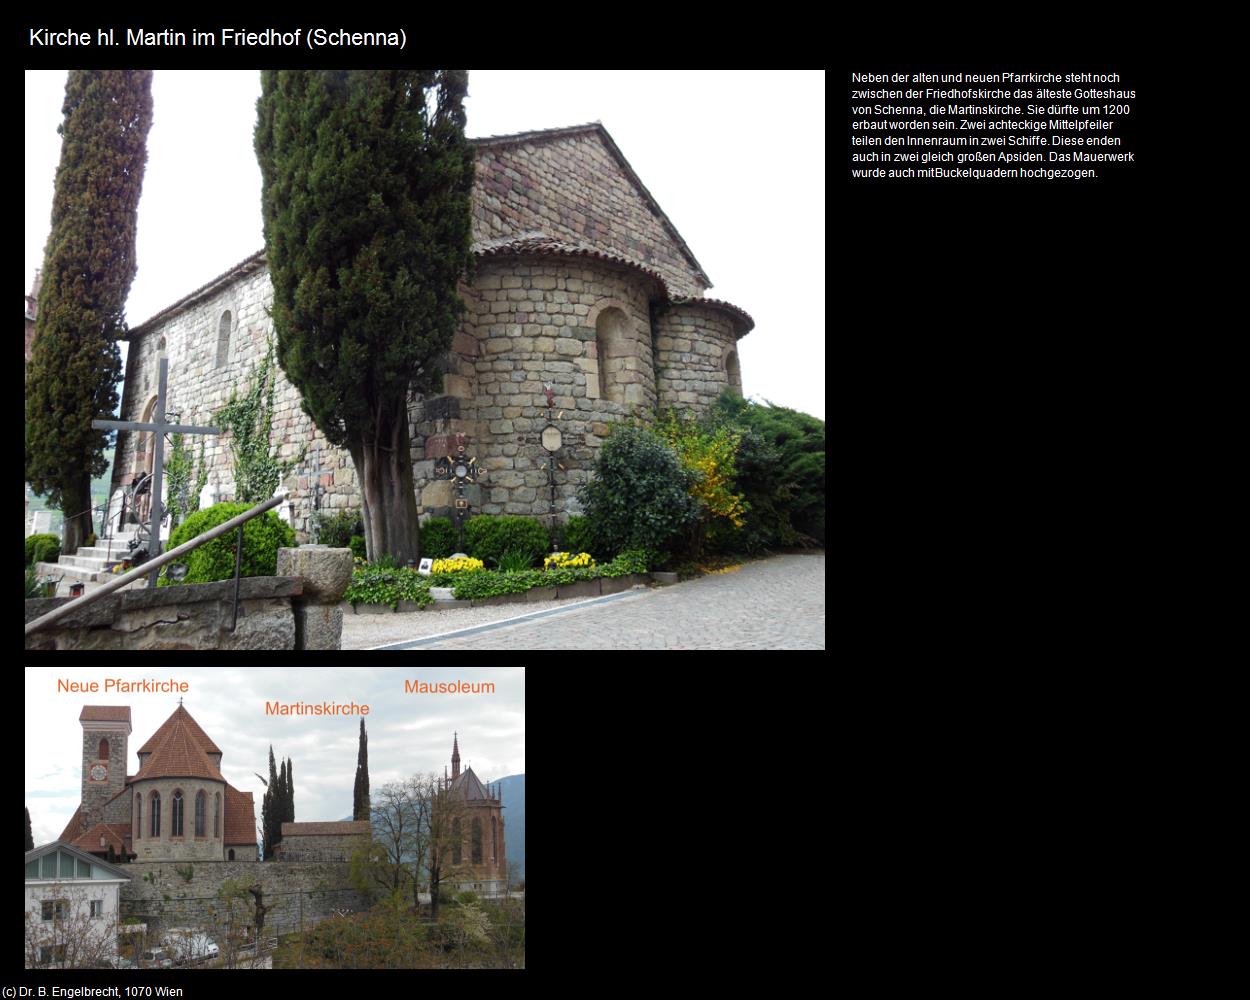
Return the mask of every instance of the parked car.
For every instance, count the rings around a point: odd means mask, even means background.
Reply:
[[[177,965],[196,964],[215,959],[219,956],[219,948],[203,931],[189,928],[175,928],[167,932],[163,941],[163,947]]]
[[[173,960],[164,949],[157,948],[144,952],[141,957],[141,968],[160,968],[164,969],[173,967]]]

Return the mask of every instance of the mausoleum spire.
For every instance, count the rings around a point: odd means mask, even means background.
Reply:
[[[452,778],[453,780],[459,776],[460,770],[460,757],[458,747],[458,734],[453,733],[453,752],[451,760],[452,764]]]

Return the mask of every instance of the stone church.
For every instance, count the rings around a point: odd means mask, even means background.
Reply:
[[[236,790],[220,773],[221,751],[181,704],[138,752],[138,773],[127,775],[131,711],[129,706],[87,706],[79,714],[83,733],[81,803],[58,840],[102,858],[127,856],[137,861],[258,861],[258,846],[252,793]]]
[[[728,386],[742,392],[737,341],[755,325],[739,307],[704,296],[712,281],[602,125],[594,124],[472,140],[477,172],[472,193],[474,273],[461,287],[467,313],[441,366],[446,373],[442,394],[414,401],[410,409],[415,483],[421,516],[446,516],[452,512],[452,486],[434,477],[434,464],[463,444],[483,473],[466,491],[471,513],[565,517],[578,511],[576,496],[613,421],[667,407],[701,410]],[[274,329],[268,312],[273,295],[262,250],[130,330],[121,420],[149,420],[155,406],[159,358],[169,358],[169,410],[185,423],[208,424],[234,388],[245,386]],[[361,507],[355,474],[348,452],[332,447],[300,408],[298,394],[279,372],[273,431],[282,460],[305,455],[286,482],[291,492],[282,512],[307,542],[313,513]],[[115,492],[151,471],[154,452],[151,433],[120,431],[112,480]],[[201,504],[234,497],[229,448],[224,438],[207,437],[206,456],[212,470]],[[541,436],[549,415],[563,437],[555,457],[554,492]]]
[[[458,734],[454,734],[450,776],[445,772],[444,787],[462,815],[453,820],[451,864],[454,871],[453,885],[458,889],[471,890],[483,895],[492,896],[502,894],[507,888],[508,876],[501,789],[486,787],[469,766],[462,773],[458,741]]]

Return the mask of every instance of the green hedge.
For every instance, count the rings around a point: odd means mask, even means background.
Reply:
[[[295,546],[294,530],[279,518],[272,510],[245,523],[241,576],[276,576],[277,548]],[[234,573],[236,531],[231,531],[223,536],[202,545],[174,563],[187,565],[188,573],[179,583],[204,583],[232,578]],[[171,549],[251,509],[252,503],[218,503],[193,514],[171,534],[168,545]],[[160,585],[175,583],[162,575]]]
[[[580,515],[572,515],[563,527],[561,547],[563,551],[574,553],[587,552],[597,559],[602,555],[594,550],[595,542],[589,519]]]
[[[367,566],[354,571],[351,583],[344,595],[344,600],[354,606],[360,603],[386,605],[396,608],[400,600],[414,601],[423,608],[434,600],[429,593],[430,586],[437,585],[434,578],[421,576],[417,571],[406,567],[398,568],[382,568]]]
[[[465,526],[465,546],[468,554],[482,560],[489,567],[497,566],[502,555],[509,550],[526,553],[532,562],[539,562],[550,550],[550,540],[546,529],[537,519],[529,517],[483,515],[469,519]]]
[[[432,517],[423,522],[420,527],[420,549],[422,558],[442,559],[450,557],[456,550],[457,534],[450,518]]]
[[[29,566],[39,562],[55,563],[59,560],[60,550],[60,540],[58,535],[45,533],[25,536],[25,565]]]
[[[318,543],[331,547],[340,548],[351,547],[352,536],[363,536],[363,522],[361,512],[353,510],[344,510],[332,515],[322,514],[317,515],[318,527]]]

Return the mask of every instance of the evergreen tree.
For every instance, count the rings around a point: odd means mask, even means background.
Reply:
[[[286,761],[285,758],[280,768],[274,805],[275,811],[275,846],[282,840],[281,825],[286,819],[288,788]]]
[[[124,306],[135,271],[136,214],[147,155],[146,141],[152,118],[151,71],[77,70],[68,72],[63,110],[61,159],[56,174],[50,236],[46,246],[31,359],[25,385],[25,475],[32,488],[64,512],[62,552],[73,553],[92,529],[90,480],[108,470],[104,452],[109,432],[90,428],[92,420],[111,417],[117,405],[121,363],[116,338],[125,331]]]
[[[367,734],[363,717],[360,724],[358,759],[354,789],[353,808],[353,821],[368,821],[370,817],[370,796],[368,766],[368,755]]]
[[[455,70],[289,71],[263,71],[255,143],[262,174],[262,207],[280,365],[301,394],[303,407],[330,441],[350,452],[362,490],[364,532],[369,560],[388,554],[401,564],[419,559],[417,511],[411,461],[408,403],[412,395],[439,391],[442,378],[435,359],[447,351],[464,309],[457,287],[471,263],[470,191],[475,168],[464,132],[468,72]]]
[[[269,756],[269,777],[262,805],[262,828],[264,843],[264,861],[272,860],[280,835],[280,809],[277,804],[277,795],[279,780],[272,745]]]
[[[286,822],[295,822],[294,795],[293,770],[293,762],[288,758],[286,765],[286,793],[284,809],[284,818]]]
[[[33,850],[34,846],[33,836],[31,824],[31,820],[28,808],[25,808],[25,851]]]

